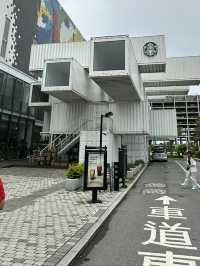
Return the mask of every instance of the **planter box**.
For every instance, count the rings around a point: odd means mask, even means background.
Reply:
[[[133,168],[130,168],[127,172],[127,178],[133,178],[141,169],[143,165],[141,164]]]
[[[68,191],[73,191],[81,187],[82,185],[82,178],[71,179],[67,178],[66,177],[65,184],[65,189]]]
[[[137,168],[130,168],[127,172],[127,178],[133,178],[135,174],[136,175],[138,171],[138,169]]]
[[[127,178],[132,178],[133,176],[133,171],[132,170],[128,170],[127,173]]]

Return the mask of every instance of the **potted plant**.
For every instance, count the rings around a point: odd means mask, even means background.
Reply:
[[[136,168],[137,166],[138,171],[141,170],[142,166],[143,168],[144,162],[143,160],[136,160],[135,163]]]
[[[142,160],[137,160],[134,162],[130,162],[128,165],[127,177],[130,178],[134,177],[141,169],[143,167],[144,163],[144,161]]]
[[[67,170],[66,169],[65,176],[66,176],[65,187],[66,190],[71,191],[75,190],[81,187],[82,183],[82,177],[84,172],[84,168],[83,164],[71,164]]]
[[[130,178],[132,178],[137,172],[137,170],[134,162],[130,162],[128,165],[127,177]]]

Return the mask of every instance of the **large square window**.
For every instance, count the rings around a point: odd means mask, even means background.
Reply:
[[[94,45],[94,50],[93,67],[93,71],[104,71],[121,70],[125,70],[125,42],[124,40],[121,40],[117,41],[113,41],[95,42]]]
[[[57,63],[47,63],[46,69],[45,86],[46,87],[66,86],[69,86],[70,66],[70,62],[59,62]]]

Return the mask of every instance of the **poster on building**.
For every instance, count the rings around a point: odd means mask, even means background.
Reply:
[[[106,189],[106,173],[107,159],[106,150],[100,151],[97,149],[86,149],[85,164],[85,177],[84,188],[87,190],[93,189],[97,189],[101,190],[102,189]]]

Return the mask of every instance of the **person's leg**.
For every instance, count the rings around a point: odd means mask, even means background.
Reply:
[[[5,201],[3,199],[0,203],[0,209],[1,211],[4,207]]]
[[[200,188],[200,186],[197,181],[196,174],[197,173],[191,173],[190,177],[192,182],[192,189],[195,189]]]
[[[180,183],[182,184],[180,185],[185,187],[189,185],[190,181],[190,173],[188,170],[186,173],[185,179],[183,183]]]

